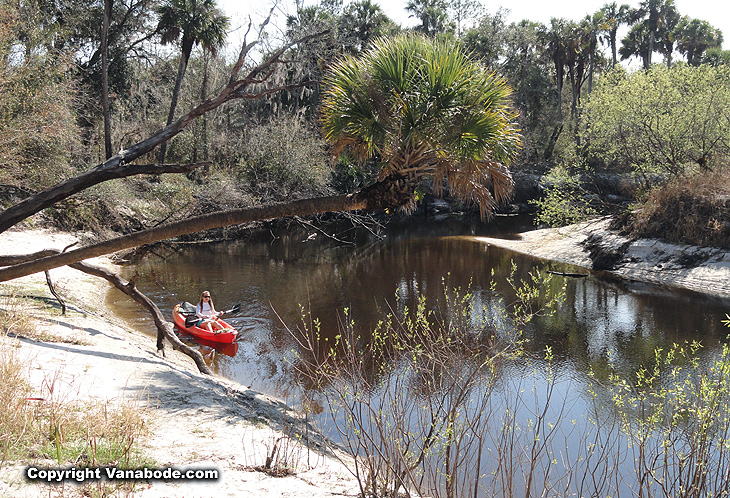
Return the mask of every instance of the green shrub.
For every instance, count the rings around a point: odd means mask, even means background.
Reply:
[[[693,67],[682,64],[676,64],[670,69],[658,64],[647,71],[637,71],[631,74],[619,69],[602,78],[592,93],[583,113],[584,130],[581,137],[593,159],[609,166],[628,168],[642,175],[659,174],[679,175],[689,164],[710,168],[720,163],[730,152],[730,122],[727,118],[730,113],[730,66],[713,67],[708,65]]]
[[[268,200],[286,198],[292,196],[316,195],[326,192],[330,176],[330,169],[323,142],[307,124],[304,120],[296,117],[283,117],[253,128],[248,132],[242,145],[243,155],[238,167],[239,179],[247,185],[252,194]]]
[[[537,207],[538,211],[535,218],[535,223],[542,223],[552,227],[564,226],[584,221],[598,213],[590,204],[586,193],[581,184],[578,176],[569,172],[568,167],[558,166],[552,169],[546,177],[547,185],[544,197],[529,202]]]

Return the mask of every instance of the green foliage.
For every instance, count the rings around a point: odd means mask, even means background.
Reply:
[[[697,342],[675,346],[667,351],[656,350],[653,362],[637,371],[632,381],[611,372],[609,379],[614,407],[622,431],[627,438],[634,457],[636,480],[635,492],[649,496],[659,492],[663,496],[724,496],[728,485],[727,462],[730,455],[730,349],[726,345],[716,357],[701,360],[702,347]]]
[[[617,70],[605,77],[594,91],[584,110],[585,122],[582,138],[586,141],[590,155],[608,166],[615,165],[620,168],[630,168],[644,177],[653,173],[680,174],[688,165],[695,164],[711,169],[730,154],[730,122],[727,118],[730,113],[730,68],[705,66],[693,67],[677,64],[670,69],[660,66],[630,74]]]
[[[330,170],[322,141],[303,119],[293,117],[285,117],[251,128],[246,134],[241,146],[243,154],[238,167],[239,179],[245,183],[242,187],[249,189],[252,195],[268,200],[289,198],[294,195],[315,195],[327,192]]]
[[[374,161],[363,162],[354,160],[343,153],[337,160],[332,172],[332,178],[331,183],[334,190],[341,193],[351,193],[362,187],[371,183],[377,176],[377,166]]]
[[[693,65],[699,65],[706,51],[712,48],[716,49],[720,48],[723,40],[722,32],[706,21],[691,18],[684,16],[675,30],[677,41],[677,47],[680,52],[686,55],[688,64]]]
[[[520,147],[520,136],[513,121],[515,117],[509,97],[511,92],[504,81],[468,57],[458,45],[448,41],[434,41],[421,36],[403,36],[391,39],[380,38],[360,58],[346,57],[333,67],[324,82],[321,122],[325,138],[332,146],[335,157],[346,151],[361,160],[380,159],[381,177],[402,172],[417,182],[427,176],[432,176],[437,190],[445,177],[448,181],[451,194],[468,202],[477,202],[484,215],[492,212],[497,202],[505,199],[511,190],[511,179],[505,165],[513,159]],[[493,184],[494,196],[488,189]]]
[[[155,9],[159,17],[158,30],[161,35],[163,44],[175,43],[180,39],[184,58],[189,57],[190,51],[195,45],[200,44],[206,49],[214,53],[223,46],[230,19],[223,15],[218,8],[215,0],[166,0]]]
[[[703,56],[702,59],[702,64],[706,64],[714,66],[718,67],[717,66],[730,64],[730,50],[723,50],[720,48],[709,48]]]
[[[73,81],[69,74],[71,60],[64,55],[51,52],[21,54],[13,53],[11,49],[14,39],[11,29],[0,29],[0,105],[0,183],[23,187],[30,190],[38,190],[51,185],[68,176],[73,170],[74,157],[79,148],[79,132],[75,123],[76,114],[74,110],[76,95]],[[11,28],[17,24],[16,14],[6,8],[0,8],[0,14],[8,24],[4,24],[3,28]]]
[[[538,211],[534,222],[538,224],[546,224],[552,227],[564,226],[580,222],[596,215],[597,211],[590,205],[585,192],[581,184],[579,176],[575,174],[571,174],[569,168],[562,166],[555,166],[544,179],[548,185],[544,196],[539,199],[531,200],[530,204],[536,206]]]
[[[446,0],[409,0],[405,8],[409,12],[421,22],[414,30],[427,36],[433,36],[454,31],[455,26],[449,18]]]
[[[383,36],[394,36],[399,28],[385,14],[379,5],[369,0],[360,0],[348,3],[338,21],[338,32],[353,53],[360,52],[368,47],[371,40]]]
[[[496,65],[505,52],[507,32],[506,19],[509,12],[503,9],[499,9],[494,15],[486,14],[482,16],[478,24],[465,32],[462,39],[464,44],[467,49],[482,60],[487,66],[492,67]],[[519,55],[510,54],[508,61],[514,57]]]

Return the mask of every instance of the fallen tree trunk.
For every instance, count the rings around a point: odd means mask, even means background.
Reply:
[[[136,287],[133,281],[126,281],[117,275],[97,266],[82,262],[78,262],[67,266],[91,275],[103,278],[147,309],[153,317],[157,330],[157,351],[164,356],[164,338],[170,341],[174,350],[178,350],[192,358],[201,373],[210,375],[211,371],[205,363],[201,353],[181,342],[173,330],[173,324],[166,320],[156,304],[140,291]],[[61,251],[53,250],[46,250],[27,255],[18,255],[0,256],[0,266],[23,263],[38,258],[61,253]]]
[[[272,205],[210,213],[151,228],[90,245],[77,249],[15,264],[9,267],[0,269],[0,282],[5,281],[62,266],[67,266],[80,261],[155,242],[205,230],[259,221],[297,216],[303,216],[333,212],[343,212],[360,210],[371,211],[389,208],[395,209],[403,206],[410,202],[414,194],[413,187],[406,176],[393,174],[352,194],[296,200]]]

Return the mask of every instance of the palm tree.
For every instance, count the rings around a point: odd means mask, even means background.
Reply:
[[[619,53],[623,61],[633,56],[639,56],[642,60],[643,68],[648,69],[650,65],[649,46],[649,35],[647,28],[644,24],[639,23],[632,26],[629,32],[622,40],[622,45],[619,49]]]
[[[416,187],[425,178],[432,178],[435,193],[440,195],[444,179],[448,182],[451,194],[465,201],[477,203],[483,216],[491,215],[498,202],[504,200],[511,194],[512,182],[507,165],[520,148],[520,137],[513,123],[516,115],[510,107],[510,90],[504,81],[469,58],[459,47],[447,42],[430,40],[421,36],[408,35],[390,39],[381,38],[360,58],[346,57],[334,67],[325,79],[321,115],[323,132],[336,157],[347,150],[362,160],[377,158],[380,167],[379,180],[395,176],[406,180],[400,184],[411,200]]]
[[[350,33],[352,38],[351,44],[353,52],[358,53],[368,46],[370,40],[384,34],[389,27],[395,26],[391,20],[385,14],[380,6],[370,0],[358,0],[347,5],[340,20],[340,27],[344,33]]]
[[[673,55],[677,33],[676,28],[680,21],[680,15],[676,9],[672,8],[667,12],[657,33],[655,44],[656,50],[664,56],[667,67],[671,67],[673,59]]]
[[[626,24],[630,22],[630,6],[626,4],[618,6],[615,2],[611,2],[604,5],[599,12],[603,13],[603,18],[606,24],[605,30],[608,35],[608,41],[611,48],[612,56],[612,66],[617,65],[617,33],[618,29],[621,24]]]
[[[555,77],[557,92],[558,122],[562,123],[563,118],[562,109],[562,96],[563,86],[565,79],[565,72],[569,49],[568,46],[572,37],[573,22],[563,18],[551,18],[551,24],[549,28],[544,26],[540,29],[540,38],[545,51],[545,56],[549,58],[553,63],[555,71]]]
[[[655,43],[657,35],[661,35],[663,29],[671,18],[677,18],[677,11],[673,0],[643,0],[640,4],[637,14],[643,17],[642,23],[645,27],[648,34],[648,48],[645,66],[646,70],[651,64],[652,55],[655,49]]]
[[[409,0],[405,8],[406,11],[411,12],[410,17],[415,17],[421,21],[420,25],[414,28],[418,32],[430,36],[454,31],[454,27],[448,16],[447,5],[445,0]]]
[[[294,200],[277,204],[221,211],[183,219],[40,259],[0,269],[0,282],[133,247],[213,228],[291,216],[302,216],[337,211],[364,210],[369,211],[401,207],[413,202],[416,186],[428,176],[434,179],[435,190],[439,193],[444,178],[449,182],[451,193],[465,200],[479,203],[482,215],[489,216],[498,201],[505,200],[511,191],[512,179],[507,167],[520,148],[520,137],[514,122],[516,115],[511,109],[510,90],[504,81],[465,55],[460,47],[446,41],[434,41],[418,35],[379,40],[359,58],[347,57],[335,66],[325,82],[322,116],[323,129],[335,156],[349,149],[363,158],[376,158],[381,169],[378,181],[352,194]],[[106,169],[92,170],[90,179],[80,176],[63,183],[32,200],[32,205],[16,206],[0,214],[0,231],[48,205],[48,197],[62,199],[65,192],[83,190],[87,185],[100,183]],[[173,136],[184,128],[186,122],[240,94],[239,83],[234,81],[224,88],[218,96],[208,100],[166,129],[125,151],[132,160],[147,152],[165,137]],[[114,165],[123,162],[123,157],[115,156]],[[236,64],[232,81],[241,65]],[[283,54],[282,50],[276,53],[274,60]],[[138,165],[147,171],[151,165]]]
[[[592,15],[589,15],[585,17],[576,30],[576,35],[583,42],[580,46],[582,52],[587,55],[588,60],[587,89],[589,94],[592,92],[594,75],[596,66],[597,49],[599,33],[603,32],[610,28],[611,20],[607,20],[604,11],[600,10]],[[580,86],[578,90],[580,95]]]
[[[221,14],[216,5],[215,0],[167,0],[156,9],[159,17],[158,31],[161,35],[163,44],[176,43],[180,38],[181,53],[179,65],[167,121],[168,126],[172,123],[177,105],[181,84],[186,70],[190,55],[194,46],[200,44],[206,50],[213,54],[223,46],[229,22],[229,18]],[[159,162],[164,164],[167,141],[161,145],[159,156]]]
[[[723,39],[722,32],[706,21],[690,18],[685,15],[679,23],[676,29],[678,50],[686,56],[689,65],[699,65],[705,51],[710,48],[718,48],[722,45]]]

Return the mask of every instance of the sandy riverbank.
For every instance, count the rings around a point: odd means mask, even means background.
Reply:
[[[730,252],[720,249],[668,244],[654,239],[630,239],[609,228],[610,219],[604,218],[557,229],[543,229],[522,233],[512,239],[505,239],[485,237],[468,237],[476,242],[495,246],[549,260],[572,264],[588,270],[604,271],[625,279],[652,283],[662,286],[685,289],[722,297],[730,297]]]
[[[103,305],[108,286],[105,281],[65,267],[51,271],[52,278],[70,306],[66,317],[51,308],[52,298],[42,274],[0,284],[0,306],[12,296],[33,296],[29,310],[39,327],[57,336],[75,336],[83,345],[38,341],[0,336],[0,348],[16,348],[28,369],[29,378],[39,397],[51,378],[55,381],[55,396],[65,399],[92,399],[110,403],[121,401],[136,403],[143,412],[151,432],[144,442],[144,453],[162,467],[212,467],[220,470],[221,478],[213,482],[157,482],[137,486],[131,497],[324,497],[357,495],[357,485],[343,463],[326,452],[318,452],[316,442],[307,447],[292,440],[285,439],[286,460],[296,473],[285,477],[273,477],[250,469],[263,464],[275,441],[293,428],[304,427],[298,415],[280,401],[219,377],[199,374],[190,358],[167,348],[167,358],[156,355],[154,340],[133,330],[114,317]],[[0,497],[80,496],[81,488],[73,484],[54,486],[25,482],[23,475],[24,466],[6,464],[0,470]],[[62,249],[74,240],[73,236],[41,230],[7,232],[0,235],[0,254],[24,254],[47,248]],[[112,261],[101,259],[92,263],[113,267]]]
[[[286,450],[288,462],[296,473],[279,479],[250,469],[263,463],[274,442],[292,427],[302,426],[299,417],[282,402],[220,377],[200,375],[190,359],[169,349],[167,359],[156,355],[154,340],[128,327],[103,306],[108,283],[66,267],[52,270],[51,275],[70,305],[67,317],[51,308],[52,298],[42,274],[0,284],[0,305],[11,296],[32,296],[35,306],[30,310],[39,327],[59,336],[80,337],[82,345],[0,337],[0,348],[16,347],[28,368],[28,375],[39,396],[50,379],[57,379],[57,395],[66,399],[95,399],[103,402],[132,401],[143,411],[151,433],[144,442],[144,452],[160,466],[213,467],[221,471],[221,479],[210,483],[155,483],[139,485],[131,496],[148,497],[310,497],[357,496],[357,484],[340,460],[317,450],[316,443],[308,447],[289,441]],[[493,245],[543,258],[613,273],[621,277],[730,297],[730,255],[727,251],[686,246],[674,246],[651,240],[630,240],[608,229],[608,220],[603,219],[565,228],[531,231],[512,239],[469,237],[477,243]],[[75,485],[53,486],[24,482],[22,465],[5,465],[0,468],[0,497],[78,496],[81,488]],[[70,235],[36,230],[0,233],[0,254],[21,254],[47,248],[62,249],[75,239]],[[93,263],[113,267],[111,260],[101,259]]]

